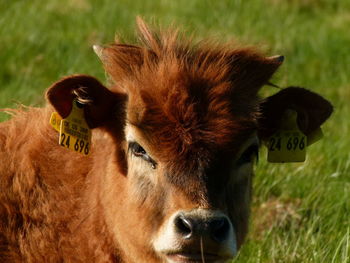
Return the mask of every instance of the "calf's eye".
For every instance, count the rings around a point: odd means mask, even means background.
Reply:
[[[133,154],[138,157],[142,157],[146,155],[147,155],[147,153],[138,143],[134,142],[132,144],[131,142],[129,147],[131,150],[132,154]]]
[[[135,142],[130,142],[129,145],[129,149],[134,156],[141,158],[146,161],[150,163],[152,168],[155,169],[156,167],[156,163],[147,153],[142,146]]]
[[[254,159],[255,158],[258,162],[258,156],[259,148],[258,144],[254,144],[250,146],[241,154],[241,155],[239,159],[237,161],[237,165],[241,165],[252,162]]]

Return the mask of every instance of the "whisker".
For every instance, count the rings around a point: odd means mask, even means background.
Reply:
[[[203,244],[203,240],[201,236],[200,240],[200,244],[201,254],[202,263],[205,263],[204,253]]]

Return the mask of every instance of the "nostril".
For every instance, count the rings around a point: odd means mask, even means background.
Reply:
[[[202,210],[196,210],[193,212],[183,212],[179,213],[174,217],[173,222],[173,229],[179,238],[190,240],[191,239],[195,240],[200,238],[210,242],[221,243],[225,242],[228,238],[230,234],[231,226],[229,219],[225,216],[221,214],[207,213],[202,212]]]
[[[219,242],[223,242],[227,237],[230,229],[230,225],[228,219],[225,217],[221,217],[223,218],[218,218],[214,219],[210,222],[211,236],[215,241]]]
[[[181,215],[175,218],[175,224],[176,230],[179,234],[183,235],[184,238],[190,238],[193,232],[193,222],[191,221],[192,220]]]

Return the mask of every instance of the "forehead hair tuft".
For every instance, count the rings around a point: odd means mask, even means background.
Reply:
[[[101,57],[106,70],[117,86],[122,87],[128,95],[127,114],[128,121],[139,129],[154,148],[160,158],[172,160],[178,160],[182,155],[186,159],[210,159],[210,154],[225,148],[234,149],[239,143],[253,132],[258,114],[258,103],[257,92],[269,79],[282,62],[267,58],[254,49],[228,44],[220,44],[208,41],[204,41],[196,43],[179,34],[177,29],[161,30],[151,30],[141,18],[137,19],[139,42],[135,45],[116,43],[104,48]]]

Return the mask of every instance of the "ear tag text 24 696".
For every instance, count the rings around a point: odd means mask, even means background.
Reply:
[[[306,157],[307,137],[300,130],[297,123],[297,112],[291,110],[287,110],[282,120],[281,127],[279,130],[269,138],[267,146],[268,146],[268,162],[276,163],[295,162],[304,162]]]
[[[64,119],[61,118],[58,113],[54,112],[51,117],[50,123],[55,129],[59,131],[59,144],[64,147],[76,152],[86,155],[88,155],[90,151],[91,139],[91,131],[86,122],[84,114],[84,105],[80,104],[76,99],[73,100],[71,113]],[[60,121],[59,130],[58,129],[58,122]]]

